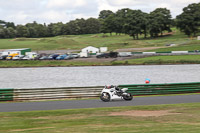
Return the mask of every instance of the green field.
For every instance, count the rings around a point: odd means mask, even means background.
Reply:
[[[17,112],[7,113],[0,113],[0,121],[1,125],[0,132],[5,133],[52,133],[59,132],[64,133],[68,132],[79,133],[108,133],[112,132],[117,133],[134,133],[170,133],[174,132],[179,133],[198,133],[200,130],[200,103],[191,103],[189,104],[160,105],[148,106],[139,106],[107,108],[89,109],[77,109],[67,110],[45,111]]]
[[[132,48],[155,47],[164,47],[164,48],[156,50],[150,50],[153,51],[166,51],[179,50],[177,51],[183,50],[187,51],[188,50],[195,50],[200,49],[200,41],[197,41],[196,38],[189,38],[174,28],[173,29],[173,35],[165,36],[152,39],[151,38],[145,39],[144,40],[142,36],[140,40],[133,40],[130,36],[122,34],[121,35],[117,35],[113,33],[111,37],[110,34],[99,34],[77,35],[67,35],[54,37],[44,38],[26,38],[4,39],[0,39],[0,49],[7,49],[26,48],[30,48],[35,51],[42,50],[61,50],[74,49],[79,50],[87,46],[104,47],[108,47],[110,51],[111,50],[121,49]],[[178,45],[174,47],[167,47],[164,45],[169,44],[173,44],[171,43],[176,44]]]

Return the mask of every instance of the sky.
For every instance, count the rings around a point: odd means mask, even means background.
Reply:
[[[170,10],[173,18],[182,13],[182,9],[192,3],[199,3],[200,0],[0,0],[0,20],[3,20],[7,22],[13,22],[16,24],[21,24],[32,23],[34,20],[38,23],[47,23],[45,24],[61,22],[66,23],[70,21],[70,20],[74,20],[78,18],[82,18],[87,19],[91,17],[98,18],[100,11],[105,10],[110,10],[114,12],[120,9],[125,8],[129,8],[135,10],[139,9],[144,12],[148,13],[158,8],[166,8]]]

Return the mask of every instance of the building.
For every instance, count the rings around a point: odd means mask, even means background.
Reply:
[[[88,53],[93,53],[91,54],[99,53],[99,49],[95,47],[91,46],[89,46],[87,47],[82,49],[81,52],[85,53],[83,52]]]
[[[31,49],[29,48],[24,48],[20,49],[8,49],[2,52],[2,55],[7,55],[17,53],[20,55],[25,55],[26,52],[31,52]]]

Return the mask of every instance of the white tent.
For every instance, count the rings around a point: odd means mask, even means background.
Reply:
[[[99,53],[99,49],[95,47],[91,46],[89,46],[87,47],[83,49],[82,48],[82,52],[93,53]]]

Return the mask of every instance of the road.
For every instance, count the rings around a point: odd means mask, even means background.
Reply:
[[[187,103],[191,103],[200,102],[200,94],[197,94],[193,95],[183,95],[169,96],[165,96],[145,97],[138,97],[134,98],[132,101],[122,101],[120,100],[108,102],[103,102],[99,100],[82,100],[62,101],[54,101],[34,102],[30,102],[12,103],[0,103],[0,112],[11,112],[24,111],[49,110],[68,109],[73,109],[88,108],[92,108],[111,107],[132,106],[147,105],[169,104]]]

